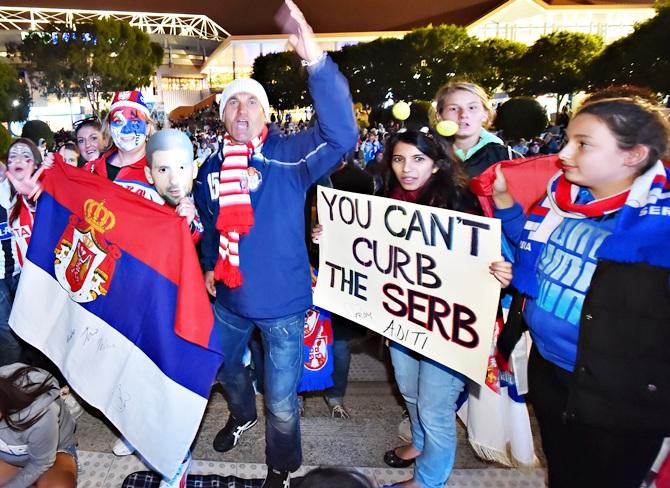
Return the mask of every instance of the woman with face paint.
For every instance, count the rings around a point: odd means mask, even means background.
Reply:
[[[89,162],[83,167],[87,170],[109,179],[129,190],[146,198],[152,199],[153,189],[146,179],[144,168],[146,167],[146,142],[154,130],[154,123],[142,95],[139,91],[116,92],[108,115],[102,126],[103,139],[111,140],[112,146],[97,159]]]
[[[22,189],[25,182],[36,179],[37,175],[36,170],[40,167],[42,160],[38,147],[29,139],[19,138],[12,143],[8,150],[6,171],[3,171],[0,177],[0,240],[1,244],[0,261],[0,365],[10,364],[21,359],[23,348],[9,327],[8,321],[24,257],[32,233],[34,208],[34,202]]]

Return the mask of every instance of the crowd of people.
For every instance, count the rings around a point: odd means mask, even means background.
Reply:
[[[236,79],[223,92],[215,121],[209,108],[196,130],[190,122],[159,131],[139,91],[117,92],[105,120],[84,117],[50,154],[25,137],[11,142],[0,179],[1,265],[0,322],[0,486],[76,487],[75,422],[61,392],[63,380],[12,332],[8,321],[30,238],[40,192],[40,176],[55,164],[68,164],[111,181],[140,196],[171,208],[186,221],[199,254],[225,359],[217,377],[226,395],[230,415],[214,439],[213,449],[228,452],[257,421],[254,379],[243,359],[255,332],[261,344],[267,473],[263,488],[286,488],[302,461],[298,386],[302,375],[305,314],[312,301],[309,247],[322,238],[318,225],[307,240],[305,207],[310,188],[327,178],[335,188],[502,219],[504,236],[503,259],[490,264],[490,272],[520,305],[503,340],[514,342],[526,328],[534,341],[528,367],[529,396],[539,423],[550,488],[640,487],[670,430],[670,368],[665,347],[670,341],[670,252],[670,170],[662,161],[668,154],[670,123],[653,103],[622,91],[588,98],[561,130],[548,129],[541,139],[508,143],[489,130],[494,114],[487,93],[475,83],[451,82],[435,94],[437,118],[456,123],[457,131],[446,137],[426,124],[386,130],[382,125],[361,133],[356,125],[347,80],[315,41],[312,30],[291,0],[286,1],[293,24],[291,43],[307,68],[316,119],[311,123],[273,120],[265,88],[253,79]],[[379,453],[390,467],[415,467],[413,477],[392,485],[399,488],[443,488],[451,473],[456,455],[456,401],[468,382],[462,374],[392,341],[389,349],[397,386],[404,400],[410,427],[409,443]],[[526,212],[516,201],[505,173],[506,163],[542,154],[551,155],[561,168],[541,190],[542,198]],[[334,417],[349,418],[344,402],[350,357],[348,345],[355,324],[335,315],[335,385],[323,394]],[[309,486],[370,486],[360,475],[342,470],[319,470]],[[471,189],[471,180],[485,178],[490,182],[493,206],[489,209]],[[173,479],[163,479],[161,487],[182,486],[190,464],[190,453]],[[113,451],[119,455],[133,453],[134,447],[121,437]]]

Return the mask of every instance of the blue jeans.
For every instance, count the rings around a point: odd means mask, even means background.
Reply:
[[[266,409],[266,463],[279,470],[296,471],[302,462],[299,406],[296,392],[303,370],[303,350],[304,312],[273,319],[248,319],[235,314],[217,302],[214,307],[216,326],[222,339],[224,363],[217,376],[228,398],[230,413],[242,424],[257,417],[254,390],[248,368],[244,367],[242,357],[255,327],[259,327],[264,348],[264,398]]]
[[[447,367],[420,355],[396,343],[392,343],[390,350],[396,381],[406,404],[411,422],[413,445],[422,453],[417,459],[414,478],[423,488],[443,488],[452,470],[456,454],[457,438],[455,405],[460,393],[464,389],[465,381],[463,376]]]
[[[23,347],[14,333],[9,326],[8,322],[11,311],[18,282],[20,275],[17,275],[0,279],[0,366],[20,361],[22,359]]]
[[[351,359],[350,344],[348,339],[343,339],[339,340],[335,339],[333,342],[333,362],[334,370],[332,376],[333,382],[333,386],[324,392],[324,396],[330,405],[341,404],[345,395],[348,382],[348,377]]]

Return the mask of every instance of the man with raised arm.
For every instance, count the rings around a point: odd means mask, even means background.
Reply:
[[[298,469],[302,462],[299,409],[296,391],[303,369],[303,337],[304,315],[311,302],[310,273],[305,242],[304,217],[305,192],[321,177],[332,170],[356,142],[357,132],[348,84],[334,63],[317,45],[313,32],[292,0],[286,0],[280,23],[307,70],[310,91],[318,119],[311,129],[283,138],[275,128],[267,127],[271,115],[265,89],[255,80],[244,78],[234,80],[221,95],[221,117],[227,131],[221,149],[209,158],[200,171],[195,197],[205,230],[201,251],[207,289],[216,299],[214,310],[223,343],[224,365],[218,376],[229,402],[230,418],[214,440],[214,449],[225,452],[237,445],[241,434],[257,423],[254,387],[241,359],[253,330],[258,326],[262,336],[265,353],[266,460],[269,470],[262,488],[289,487],[289,473]]]

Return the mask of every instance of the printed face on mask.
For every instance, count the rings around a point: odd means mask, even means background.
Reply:
[[[190,194],[192,189],[193,181],[196,175],[197,167],[193,162],[192,155],[187,153],[184,149],[172,149],[174,150],[155,151],[151,156],[151,168],[146,167],[145,172],[147,179],[155,188],[161,197],[165,200],[168,205],[175,207],[179,204],[180,200]]]
[[[111,136],[114,143],[120,151],[129,152],[145,144],[147,137],[149,127],[146,118],[143,113],[132,107],[121,107],[110,114],[110,122]]]

